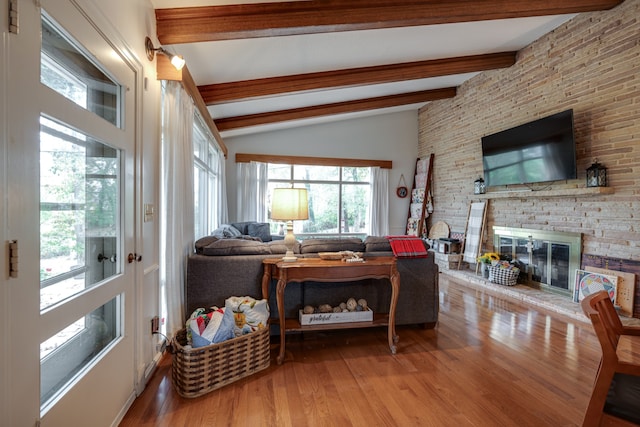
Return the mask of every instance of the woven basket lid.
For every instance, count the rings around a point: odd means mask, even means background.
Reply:
[[[428,235],[428,239],[434,239],[445,238],[449,237],[449,231],[450,233],[449,227],[446,223],[442,221],[437,221],[431,228]]]

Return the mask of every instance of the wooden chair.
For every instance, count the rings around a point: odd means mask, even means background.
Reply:
[[[583,427],[600,426],[640,426],[640,327],[625,327],[622,323],[607,292],[601,291],[585,297],[581,303],[582,309],[591,321],[602,349],[603,354],[594,384],[590,400],[583,421]]]

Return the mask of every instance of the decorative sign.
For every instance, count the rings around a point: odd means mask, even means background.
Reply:
[[[401,175],[398,186],[396,192],[397,196],[401,198],[405,198],[407,197],[409,192],[407,187],[405,183],[403,174],[401,174]]]
[[[617,288],[615,305],[620,308],[620,314],[628,317],[632,317],[633,311],[635,292],[635,283],[636,279],[634,273],[625,272],[595,267],[587,265],[585,266],[585,270],[596,273],[617,277]]]

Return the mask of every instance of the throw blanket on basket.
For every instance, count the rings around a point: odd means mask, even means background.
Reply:
[[[428,256],[428,252],[422,239],[414,236],[401,235],[397,236],[386,236],[390,243],[394,255],[399,258],[425,258]]]

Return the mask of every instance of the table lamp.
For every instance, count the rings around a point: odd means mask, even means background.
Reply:
[[[293,231],[293,220],[303,220],[308,219],[308,203],[307,190],[298,188],[277,188],[273,190],[271,217],[272,220],[281,220],[286,221],[287,226],[284,241],[287,250],[283,260],[290,262],[297,259],[293,252],[296,241]]]

